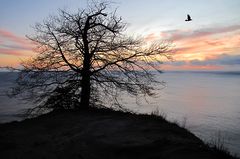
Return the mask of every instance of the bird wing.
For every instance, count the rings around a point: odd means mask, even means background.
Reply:
[[[187,13],[187,18],[188,20],[191,19],[190,15],[188,14]]]

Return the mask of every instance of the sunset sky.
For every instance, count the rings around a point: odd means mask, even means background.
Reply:
[[[168,70],[225,70],[240,71],[240,0],[151,0],[114,0],[113,8],[118,8],[118,13],[128,24],[127,34],[142,35],[147,41],[162,40],[170,41],[173,46],[173,61],[166,61],[161,68]],[[34,33],[32,27],[36,22],[40,22],[51,14],[56,14],[59,8],[64,8],[71,11],[76,11],[77,9],[86,7],[87,0],[41,0],[37,1],[31,0],[0,0],[0,66],[9,66],[18,67],[21,61],[35,54],[32,51],[33,45],[26,39],[25,35],[30,35]],[[192,17],[193,21],[189,22],[184,21],[189,13]]]

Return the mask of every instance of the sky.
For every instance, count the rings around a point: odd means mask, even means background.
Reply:
[[[127,28],[126,33],[130,35],[141,35],[147,41],[152,42],[160,40],[167,41],[172,44],[172,61],[164,61],[160,68],[167,70],[207,70],[240,71],[240,0],[201,0],[196,1],[190,0],[112,0],[112,9],[117,8],[117,14],[122,17],[127,24]],[[37,22],[41,22],[50,15],[58,14],[58,9],[66,9],[73,12],[80,8],[85,8],[89,1],[85,0],[43,0],[39,1],[27,0],[0,0],[0,66],[5,66],[18,67],[22,61],[36,55],[32,50],[34,45],[25,37],[34,33],[32,26]],[[193,20],[189,22],[185,21],[187,14],[190,14]]]

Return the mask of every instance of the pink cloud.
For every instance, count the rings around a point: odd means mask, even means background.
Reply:
[[[17,50],[13,50],[11,49],[0,48],[0,54],[11,55],[17,56],[24,55],[21,51]]]
[[[8,55],[19,56],[28,56],[29,52],[33,49],[33,43],[29,40],[27,38],[16,35],[15,34],[11,32],[0,28],[0,54]]]
[[[33,43],[29,42],[31,41],[27,39],[27,38],[19,36],[16,35],[11,32],[8,31],[0,28],[0,38],[2,39],[2,43],[1,41],[0,44],[3,44],[4,42],[7,43],[5,42],[10,42],[14,44],[13,48],[14,47],[16,47],[16,46],[23,49],[27,50],[31,50],[33,47]]]
[[[147,35],[144,39],[147,41],[153,41],[157,39],[155,38],[159,38],[154,34],[156,33],[151,33]]]
[[[215,65],[195,65],[187,64],[179,66],[168,64],[167,65],[163,64],[161,68],[165,70],[223,70],[224,68],[223,66]]]
[[[0,29],[0,36],[1,36],[8,39],[13,41],[17,43],[24,44],[26,44],[26,39],[21,37],[17,36],[10,32],[2,29]]]
[[[240,30],[240,25],[233,25],[231,26],[222,27],[210,28],[206,28],[195,30],[172,30],[161,32],[160,35],[161,36],[165,39],[172,41],[177,41],[181,40],[197,38],[209,36],[219,34],[232,32]]]
[[[209,58],[213,58],[219,55],[224,54],[240,54],[240,34],[228,34],[230,32],[226,32],[227,34],[217,35],[219,36],[212,36],[217,34],[211,34],[203,36],[194,36],[180,39],[174,42],[175,47],[174,52],[174,56],[176,60],[180,59],[191,60],[196,59],[201,60],[205,60]],[[236,26],[235,28],[231,27],[228,31],[236,29]],[[228,29],[220,29],[219,30],[225,31]]]
[[[169,69],[182,69],[191,69],[189,70],[196,69],[222,69],[228,65],[239,63],[236,58],[240,56],[240,25],[230,25],[232,26],[205,28],[193,30],[172,30],[164,31],[160,33],[152,33],[146,36],[148,38],[144,39],[150,41],[153,39],[159,39],[172,41],[174,46],[173,54],[172,54],[175,64],[170,63],[164,66]],[[222,55],[230,55],[228,56],[224,56]],[[224,62],[225,66],[222,66]]]

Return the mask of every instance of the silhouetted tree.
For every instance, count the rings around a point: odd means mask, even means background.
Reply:
[[[144,42],[143,38],[136,38],[128,36],[124,34],[126,24],[122,22],[122,18],[116,15],[116,11],[110,12],[108,3],[105,2],[101,3],[94,3],[86,9],[80,10],[76,13],[71,13],[61,9],[58,16],[51,16],[42,22],[35,25],[35,34],[29,37],[37,46],[36,50],[37,54],[36,57],[22,63],[23,68],[20,72],[17,82],[18,86],[14,88],[13,94],[18,95],[22,95],[34,100],[39,103],[37,109],[60,108],[68,109],[77,108],[87,108],[92,104],[96,105],[109,98],[117,103],[117,92],[124,91],[136,96],[140,94],[151,96],[154,89],[152,83],[157,82],[154,78],[153,74],[150,70],[160,63],[160,57],[164,56],[168,57],[169,49],[169,45],[164,43],[153,43],[151,44]]]

